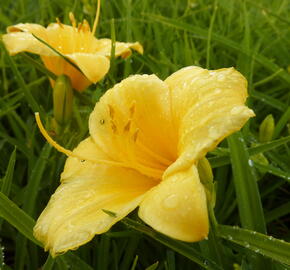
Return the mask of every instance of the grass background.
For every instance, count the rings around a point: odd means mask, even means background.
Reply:
[[[59,184],[59,176],[63,168],[65,156],[52,149],[43,139],[36,126],[33,112],[37,110],[41,112],[47,128],[51,130],[52,102],[52,91],[46,75],[38,70],[21,55],[10,57],[1,43],[0,60],[0,223],[0,264],[2,269],[95,269],[164,269],[168,270],[181,269],[290,269],[289,220],[290,205],[289,198],[290,165],[289,142],[290,94],[289,90],[290,76],[289,71],[290,59],[289,50],[290,36],[289,4],[287,0],[266,1],[232,0],[170,0],[166,1],[144,0],[102,1],[101,17],[97,32],[97,37],[111,37],[115,35],[118,41],[138,41],[142,43],[145,51],[143,56],[136,54],[125,60],[112,58],[110,71],[104,80],[75,98],[74,118],[68,130],[56,140],[68,148],[72,148],[88,135],[87,119],[95,103],[105,91],[124,78],[135,73],[154,73],[162,79],[184,66],[197,65],[211,69],[234,66],[249,80],[249,95],[248,104],[257,114],[243,129],[226,140],[214,151],[207,156],[213,168],[217,191],[216,206],[214,210],[218,224],[212,219],[212,229],[208,240],[192,244],[175,241],[157,233],[137,220],[136,212],[116,225],[110,232],[96,237],[89,243],[79,249],[53,259],[47,255],[33,238],[32,229],[35,220],[44,208],[49,198]],[[96,1],[86,0],[79,1],[61,0],[1,0],[0,13],[0,31],[4,34],[7,26],[22,22],[31,22],[46,25],[58,18],[65,23],[69,23],[68,12],[72,10],[79,21],[86,18],[92,26],[96,8]],[[272,138],[266,142],[259,141],[259,127],[264,118],[271,113],[276,121]]]

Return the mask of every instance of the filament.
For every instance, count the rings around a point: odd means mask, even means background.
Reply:
[[[96,15],[95,18],[92,30],[92,34],[95,35],[96,30],[98,23],[100,15],[100,8],[101,0],[98,0],[97,7]]]

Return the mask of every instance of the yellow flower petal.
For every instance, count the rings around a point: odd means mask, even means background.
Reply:
[[[70,249],[74,249],[83,244],[91,240],[95,234],[99,234],[109,230],[111,226],[121,219],[138,206],[144,195],[155,183],[149,178],[140,174],[133,170],[105,165],[100,165],[87,161],[82,162],[76,158],[71,157],[66,162],[65,169],[62,175],[62,183],[51,198],[46,208],[40,216],[34,229],[34,234],[37,239],[44,243],[45,249],[50,251],[53,256],[66,251]],[[98,149],[90,137],[82,142],[74,151],[73,153],[88,157],[90,160],[105,156]],[[116,213],[116,217],[109,216],[102,209]]]
[[[134,168],[146,175],[161,179],[162,173],[176,158],[176,138],[171,121],[171,113],[169,89],[166,84],[159,79],[154,75],[135,75],[124,80],[106,92],[106,93],[96,105],[94,110],[90,116],[89,123],[90,133],[96,144],[112,159],[124,162],[129,167]]]
[[[184,171],[180,171],[163,180],[160,184],[147,193],[139,208],[139,217],[145,222],[151,226],[156,230],[173,238],[190,242],[201,240],[208,236],[208,220],[206,200],[204,189],[199,179],[197,169],[193,164],[193,166]]]
[[[175,166],[178,167],[181,163],[185,168],[200,159],[209,151],[213,149],[220,141],[230,134],[240,129],[250,117],[254,116],[254,112],[244,105],[247,95],[247,82],[243,76],[233,68],[222,69],[212,71],[193,66],[181,69],[170,76],[164,81],[169,85],[171,92],[173,123],[179,127],[179,133],[178,152],[179,160]],[[171,171],[176,169],[173,165]]]
[[[98,55],[82,53],[75,53],[71,54],[67,54],[66,56],[74,62],[80,69],[83,73],[91,82],[95,83],[102,79],[106,74],[109,70],[110,66],[110,62],[107,57],[106,57],[102,55]]]
[[[136,51],[141,54],[143,54],[143,49],[142,45],[138,42],[132,43],[116,42],[115,45],[115,56],[120,56],[123,58],[125,58],[131,55],[131,49],[135,50]],[[99,39],[97,45],[97,51],[102,54],[108,56],[110,56],[111,52],[112,41],[109,39]]]
[[[40,25],[36,24],[19,24],[12,26],[8,27],[7,30],[8,34],[3,34],[2,39],[10,55],[14,55],[24,51],[33,53],[37,54],[50,56],[55,54],[52,50],[42,43],[33,37],[32,33],[46,42],[46,37],[45,28]]]

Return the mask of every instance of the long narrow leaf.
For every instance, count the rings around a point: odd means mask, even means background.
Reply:
[[[238,244],[242,246],[255,252],[271,258],[271,259],[290,265],[290,243],[284,242],[283,240],[279,240],[270,236],[253,231],[231,226],[219,225],[218,227],[218,231],[221,237],[230,241]]]
[[[241,223],[244,228],[251,229],[264,233],[266,232],[264,217],[261,202],[260,196],[256,180],[252,171],[254,169],[251,165],[248,152],[241,132],[237,132],[229,137],[228,138],[228,142],[230,148],[234,182],[241,221]]]
[[[26,237],[33,242],[38,245],[40,245],[40,244],[34,237],[32,233],[32,229],[35,223],[33,219],[29,216],[22,210],[13,202],[6,196],[1,192],[0,193],[0,216],[3,218],[20,232]]]
[[[240,52],[244,53],[246,55],[250,56],[260,64],[272,72],[276,72],[282,68],[280,67],[264,56],[259,54],[253,54],[249,51],[244,50],[241,45],[225,37],[215,33],[212,33],[212,40],[222,44],[231,49]],[[193,33],[197,38],[206,39],[208,32],[207,30],[193,25],[181,22],[175,19],[167,18],[162,16],[151,14],[146,14],[151,20],[162,23],[171,27],[187,31]],[[278,76],[286,82],[290,84],[290,75],[284,70],[279,72],[277,76]]]
[[[9,196],[10,191],[12,183],[13,176],[15,164],[16,158],[16,148],[15,148],[10,157],[7,169],[4,177],[2,181],[1,192],[7,196]]]
[[[18,83],[26,98],[29,105],[34,112],[43,112],[43,111],[34,98],[28,88],[22,76],[18,70],[17,66],[16,66],[15,62],[11,56],[9,56],[6,50],[2,44],[2,49],[5,50],[6,54],[7,54],[7,58],[12,69],[16,77]]]
[[[290,142],[290,136],[286,136],[288,137],[283,137],[279,139],[273,141],[258,145],[254,147],[248,148],[248,151],[250,156],[269,151],[287,143]],[[224,156],[212,157],[209,158],[208,161],[209,160],[212,167],[213,168],[214,168],[229,164],[230,162],[230,158],[228,155],[228,153],[224,152]]]

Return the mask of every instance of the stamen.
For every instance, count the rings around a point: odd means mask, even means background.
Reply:
[[[83,21],[83,31],[85,32],[89,32],[90,31],[90,27],[88,22],[85,18]]]
[[[137,144],[137,146],[145,152],[150,155],[162,164],[166,166],[172,165],[173,161],[166,158],[160,155],[153,151],[149,148],[147,147],[139,141]]]
[[[60,152],[68,156],[69,157],[73,157],[77,158],[82,162],[87,161],[91,162],[95,164],[99,164],[112,165],[122,167],[126,167],[126,165],[122,163],[113,161],[103,160],[95,160],[89,159],[83,156],[76,154],[73,152],[61,146],[49,136],[49,135],[42,124],[38,111],[35,114],[36,121],[39,129],[41,133],[47,141],[50,144],[56,149]]]
[[[91,162],[95,164],[101,164],[115,166],[126,168],[137,169],[140,168],[141,171],[145,171],[146,172],[151,176],[155,178],[159,181],[161,175],[162,175],[163,171],[144,167],[139,165],[137,168],[134,167],[129,164],[119,162],[104,160],[92,160],[77,154],[61,146],[49,136],[49,135],[42,124],[38,111],[35,114],[36,121],[39,129],[41,133],[47,141],[50,144],[56,149],[60,152],[63,153],[69,157],[74,157],[79,159],[82,163],[86,161],[87,161]]]
[[[115,111],[113,107],[109,104],[108,105],[110,118],[113,119],[115,114]]]
[[[137,128],[132,137],[134,142],[138,141],[137,140],[137,138],[139,133],[139,129]]]
[[[131,121],[130,119],[124,127],[124,132],[129,132],[130,130],[131,125]]]
[[[96,29],[98,24],[100,13],[100,8],[101,0],[98,0],[97,7],[96,15],[93,26],[92,30],[92,34],[95,35]]]
[[[117,127],[113,120],[111,120],[111,127],[114,134],[118,133],[117,132]]]
[[[132,118],[135,112],[136,108],[136,101],[133,101],[133,102],[130,107],[129,110],[130,114],[130,118]]]
[[[77,29],[79,33],[82,29],[83,24],[81,23],[78,24],[78,29]]]
[[[73,27],[76,28],[76,24],[77,24],[73,13],[71,12],[69,12],[69,18]]]
[[[63,28],[63,25],[58,17],[56,19],[57,24],[62,28]]]

